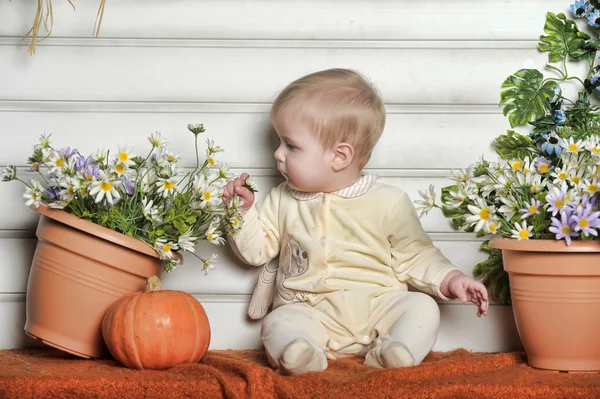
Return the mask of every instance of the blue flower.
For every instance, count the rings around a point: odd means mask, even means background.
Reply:
[[[599,81],[600,77],[600,73],[596,72],[592,75],[590,82],[595,85]]]
[[[574,4],[570,5],[571,12],[577,17],[584,17],[586,13],[589,6],[589,2],[582,0],[576,0]]]
[[[550,104],[556,103],[561,97],[562,91],[560,85],[557,84],[554,88],[553,86],[553,96],[549,101]],[[599,77],[600,79],[600,74]]]
[[[597,9],[593,9],[593,11],[589,13],[587,18],[588,24],[589,25],[596,28],[600,28],[600,13]]]
[[[554,111],[554,116],[556,124],[561,124],[565,122],[566,121],[566,117],[564,111],[560,109]]]
[[[558,156],[561,152],[560,141],[559,137],[557,136],[555,132],[551,132],[547,134],[540,134],[546,141],[542,145],[541,149],[547,153],[550,154],[554,153]]]

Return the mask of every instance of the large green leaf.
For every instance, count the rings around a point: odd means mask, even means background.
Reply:
[[[586,40],[591,39],[588,34],[579,31],[576,23],[568,18],[562,13],[556,15],[552,12],[548,12],[546,18],[544,30],[548,35],[546,36],[542,35],[538,44],[538,48],[542,51],[549,51],[549,62],[557,62],[567,58],[571,61],[578,61],[585,57],[591,50],[586,45]]]
[[[557,87],[557,83],[553,81],[548,81],[543,84],[543,76],[537,69],[521,69],[510,76],[503,82],[502,87],[507,87],[508,89],[502,91],[501,96],[500,105],[505,104],[503,111],[504,115],[508,117],[511,127],[522,125],[543,116],[551,111],[550,107],[549,100],[554,97],[554,88]]]
[[[530,137],[521,135],[513,131],[509,130],[505,135],[498,136],[493,142],[493,147],[502,159],[525,159],[525,157],[533,158],[534,146],[533,142]]]

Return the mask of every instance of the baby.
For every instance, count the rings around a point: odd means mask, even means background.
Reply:
[[[262,318],[272,302],[273,311],[267,315],[262,324],[261,336],[270,364],[281,373],[294,375],[327,369],[328,359],[355,355],[364,356],[366,365],[383,368],[412,366],[421,363],[436,341],[440,318],[439,307],[430,294],[445,300],[455,299],[476,304],[478,317],[488,313],[488,293],[482,284],[460,272],[433,244],[421,225],[408,195],[399,188],[377,182],[377,176],[361,172],[383,131],[386,117],[383,101],[376,90],[359,73],[343,69],[330,69],[305,76],[289,84],[279,95],[272,106],[271,120],[280,139],[280,145],[274,154],[278,169],[286,181],[275,188],[260,202],[254,205],[254,192],[245,185],[248,174],[244,173],[228,183],[223,196],[228,204],[236,193],[243,201],[244,225],[236,235],[228,237],[234,251],[246,264],[264,266],[252,299],[249,315]],[[268,262],[280,254],[277,270],[268,269]],[[408,291],[408,283],[426,293]]]

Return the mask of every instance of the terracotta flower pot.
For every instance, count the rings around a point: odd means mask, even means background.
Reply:
[[[162,274],[163,263],[152,248],[141,241],[87,221],[63,211],[40,207],[34,210],[41,214],[36,234],[38,241],[29,276],[27,290],[25,332],[51,346],[84,358],[101,358],[108,354],[102,335],[101,326],[104,313],[114,301],[131,292],[144,290],[147,277]]]
[[[573,241],[568,247],[564,241],[552,240],[520,240],[496,238],[490,241],[490,246],[502,250],[504,268],[509,275],[512,304],[517,328],[527,356],[529,365],[536,368],[566,371],[600,371],[600,341],[597,337],[600,330],[600,241]]]

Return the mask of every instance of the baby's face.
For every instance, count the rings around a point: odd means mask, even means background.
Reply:
[[[277,130],[280,140],[280,145],[274,154],[279,172],[285,177],[289,186],[296,190],[308,192],[328,191],[328,185],[332,182],[333,169],[332,171],[333,152],[325,150],[321,144],[305,124],[297,122],[293,124],[278,123]]]

